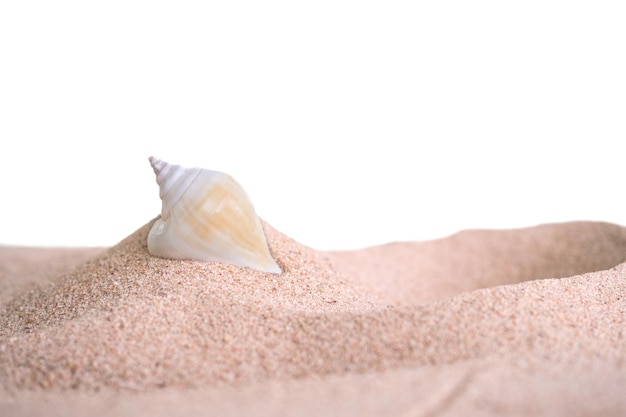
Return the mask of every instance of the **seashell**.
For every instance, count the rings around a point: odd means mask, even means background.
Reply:
[[[261,271],[281,274],[281,269],[271,255],[261,223],[246,192],[230,175],[221,172],[195,168],[189,169],[162,161],[151,156],[149,160],[155,172],[162,202],[161,217],[155,222],[148,235],[148,250],[151,255],[165,258],[220,262],[257,269]]]

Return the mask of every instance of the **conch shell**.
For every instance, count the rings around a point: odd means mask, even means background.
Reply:
[[[257,269],[261,271],[281,274],[281,269],[271,256],[261,223],[248,196],[242,187],[229,175],[221,172],[195,168],[189,169],[162,161],[151,156],[149,160],[155,172],[162,202],[161,217],[154,224],[148,235],[148,250],[151,255],[165,258],[220,262]]]

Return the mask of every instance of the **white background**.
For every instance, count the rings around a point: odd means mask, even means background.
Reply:
[[[625,171],[626,105],[626,8],[623,1],[342,1],[75,1],[8,1],[0,2],[0,243],[26,245],[113,245],[156,216],[160,210],[157,185],[147,159],[151,154],[186,166],[199,166],[229,172],[247,189],[261,218],[302,243],[321,249],[360,247],[397,240],[428,240],[470,228],[510,228],[573,220],[603,220],[626,225]]]

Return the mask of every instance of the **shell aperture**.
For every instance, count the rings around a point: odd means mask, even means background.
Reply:
[[[166,258],[218,262],[253,268],[261,271],[280,274],[282,271],[270,253],[261,222],[245,190],[229,175],[221,172],[195,168],[185,168],[162,161],[151,156],[149,160],[155,172],[162,202],[161,216],[155,223],[148,234],[148,250],[151,255]]]

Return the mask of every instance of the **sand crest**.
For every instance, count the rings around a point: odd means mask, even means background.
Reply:
[[[0,248],[0,275],[3,292],[0,319],[0,412],[4,415],[44,415],[54,410],[63,415],[105,415],[114,409],[116,415],[165,415],[180,409],[187,415],[218,413],[233,415],[301,414],[306,415],[503,415],[621,415],[626,409],[626,299],[626,228],[605,223],[577,222],[506,231],[467,231],[438,241],[396,243],[357,251],[324,253],[305,247],[264,224],[271,250],[285,272],[279,276],[221,264],[166,260],[148,256],[145,241],[151,222],[107,251],[57,250],[65,257],[54,274],[44,273],[53,260],[34,249]],[[32,277],[22,283],[19,275]]]

